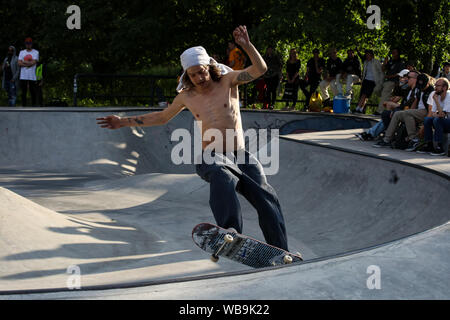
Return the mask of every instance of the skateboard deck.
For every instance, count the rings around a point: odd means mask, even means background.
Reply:
[[[218,261],[219,257],[225,257],[229,259],[254,268],[261,268],[300,262],[303,261],[302,257],[271,245],[238,233],[233,230],[224,229],[216,225],[208,223],[201,223],[194,227],[192,233],[192,237],[195,244],[205,251],[212,254],[211,258],[214,262]]]

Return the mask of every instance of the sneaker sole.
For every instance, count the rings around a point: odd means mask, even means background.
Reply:
[[[390,145],[378,145],[374,144],[376,145],[372,145],[372,147],[379,148],[392,148],[392,146]]]
[[[431,152],[430,155],[435,156],[444,156],[445,154],[445,152],[441,153],[435,153]]]

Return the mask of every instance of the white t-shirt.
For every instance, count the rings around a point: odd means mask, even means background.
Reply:
[[[20,80],[32,80],[36,81],[36,64],[30,67],[21,67],[20,76]],[[27,51],[26,49],[20,51],[18,60],[26,61],[33,60],[39,60],[39,53],[36,49],[31,49],[31,51]]]
[[[411,95],[415,92],[415,89],[410,89],[408,94],[405,100],[406,100],[406,101],[410,99]]]
[[[365,80],[375,81],[373,70],[373,61],[371,61],[367,63],[366,67],[367,69],[365,77]]]
[[[448,113],[450,113],[450,90],[447,90],[446,95],[444,101],[441,101],[441,99],[439,96],[439,103],[443,110],[444,111]],[[436,112],[437,110],[437,108],[435,100],[433,98],[434,94],[435,96],[435,91],[433,91],[430,95],[427,101],[428,105],[431,105],[432,107],[432,112]]]
[[[420,96],[418,103],[417,109],[427,109],[423,102],[423,96],[424,92],[422,92],[421,91]],[[430,95],[431,97],[431,94]]]

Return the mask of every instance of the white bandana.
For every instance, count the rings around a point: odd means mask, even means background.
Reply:
[[[217,63],[214,59],[209,56],[204,48],[200,46],[196,46],[198,47],[193,47],[186,50],[181,54],[180,58],[183,69],[183,74],[181,75],[179,83],[176,90],[179,92],[186,87],[183,82],[183,78],[185,74],[187,69],[193,66],[214,64],[218,66],[221,71],[222,76],[223,75],[233,70],[226,65]]]

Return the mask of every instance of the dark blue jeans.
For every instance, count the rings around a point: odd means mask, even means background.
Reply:
[[[7,91],[8,99],[8,105],[11,106],[15,106],[16,104],[17,91],[16,87],[15,82],[12,82],[5,80],[5,85],[4,83],[5,89],[6,93]]]
[[[210,184],[210,198],[209,203],[217,224],[224,228],[234,227],[241,234],[243,225],[240,203],[236,192],[238,192],[246,198],[257,211],[259,219],[259,224],[267,243],[283,249],[287,250],[288,248],[285,224],[278,198],[275,191],[268,183],[262,167],[258,160],[254,156],[245,150],[245,163],[238,163],[237,152],[227,154],[228,161],[223,154],[215,154],[220,161],[216,161],[212,164],[208,164],[203,160],[201,164],[196,164],[196,171],[199,176]]]
[[[439,143],[442,143],[443,139],[443,133],[446,132],[446,133],[450,132],[450,119],[434,117],[426,117],[424,120],[424,129],[425,135],[424,140],[428,142],[435,141]],[[435,130],[434,133],[434,140],[433,137],[433,132],[432,130],[433,126]]]

